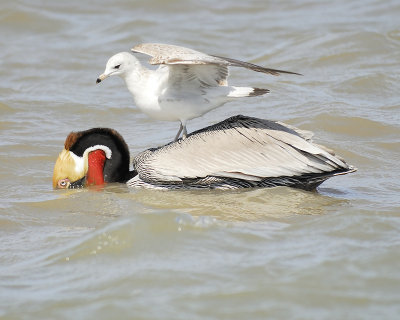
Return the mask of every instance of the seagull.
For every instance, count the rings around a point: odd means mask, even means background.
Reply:
[[[110,128],[95,128],[84,131],[70,133],[56,162],[53,175],[53,188],[58,189],[70,189],[94,185],[98,186],[114,182],[126,183],[128,187],[163,190],[174,189],[235,189],[257,187],[269,187],[284,186],[312,190],[330,177],[341,175],[356,171],[354,167],[348,164],[331,150],[311,142],[312,134],[307,131],[302,131],[286,124],[268,120],[238,115],[218,123],[191,133],[187,137],[161,147],[148,149],[135,156],[132,163],[133,170],[130,170],[130,156],[127,144],[119,133]]]
[[[267,94],[270,90],[258,88],[229,86],[227,79],[229,74],[228,67],[243,67],[258,72],[270,74],[275,76],[282,73],[300,75],[294,72],[272,69],[234,59],[207,54],[187,48],[168,44],[146,43],[134,46],[131,51],[135,53],[140,53],[150,56],[149,65],[160,65],[156,70],[152,70],[142,65],[137,58],[128,52],[117,53],[108,60],[104,73],[98,77],[96,83],[101,83],[106,77],[117,75],[124,79],[126,84],[134,99],[136,106],[144,113],[151,118],[166,121],[180,121],[180,127],[174,141],[176,142],[182,133],[182,138],[186,138],[187,134],[186,124],[188,120],[199,117],[212,110],[224,104],[237,98],[259,96]]]

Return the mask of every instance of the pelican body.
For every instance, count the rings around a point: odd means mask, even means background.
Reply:
[[[65,142],[64,149],[60,154],[54,167],[53,188],[72,188],[116,182],[125,182],[129,187],[159,189],[197,189],[201,188],[220,189],[236,189],[241,188],[286,186],[312,190],[332,176],[341,175],[356,171],[354,167],[349,165],[330,150],[312,142],[310,134],[279,122],[237,115],[221,122],[189,134],[186,139],[182,139],[157,148],[152,148],[138,154],[133,160],[133,170],[129,172],[129,150],[123,138],[113,129],[95,128],[80,132],[71,132]]]
[[[127,52],[120,52],[110,58],[107,63],[104,73],[97,78],[97,84],[109,76],[117,75],[124,79],[128,89],[133,96],[136,106],[149,117],[157,120],[170,121],[180,121],[180,127],[174,141],[179,138],[180,134],[185,138],[187,134],[186,124],[188,120],[198,117],[228,102],[237,98],[264,95],[270,90],[250,87],[237,87],[228,85],[227,79],[229,74],[228,67],[232,66],[248,68],[254,71],[276,75],[281,73],[298,74],[293,72],[266,68],[253,64],[233,59],[210,55],[190,49],[173,45],[149,43],[135,46],[131,50],[136,53],[141,53],[151,56],[149,63],[153,65],[160,65],[158,69],[151,70],[142,65],[136,57]]]

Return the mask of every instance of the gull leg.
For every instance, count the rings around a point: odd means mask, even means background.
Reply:
[[[185,139],[187,136],[187,131],[186,124],[184,124],[183,127],[182,139]]]
[[[182,123],[180,123],[180,127],[176,136],[175,137],[174,141],[177,141],[178,140],[181,133],[184,127],[183,127]],[[186,132],[186,127],[185,130]]]

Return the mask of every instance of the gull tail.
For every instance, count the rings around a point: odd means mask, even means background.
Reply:
[[[248,87],[232,87],[233,89],[228,95],[228,97],[238,98],[241,97],[250,97],[263,95],[269,93],[269,90],[267,89],[256,88]]]

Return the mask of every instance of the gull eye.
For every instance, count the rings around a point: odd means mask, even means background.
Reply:
[[[115,69],[119,69],[121,65],[121,64],[117,65],[113,68]]]
[[[62,189],[68,188],[70,184],[70,182],[68,178],[64,179],[63,179],[58,182],[58,187]]]

